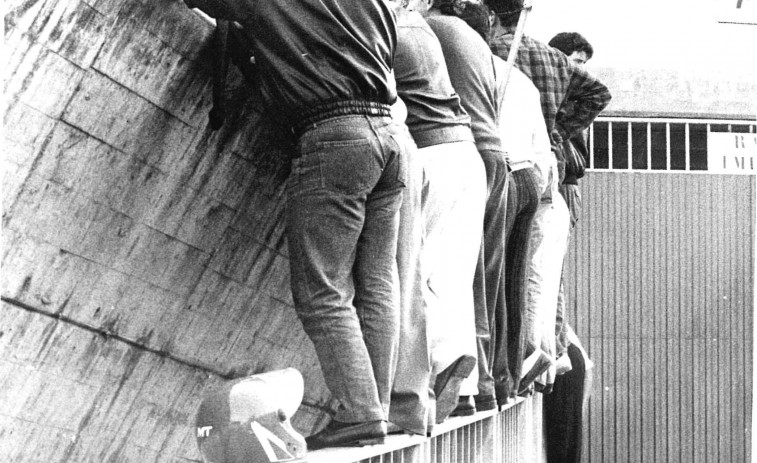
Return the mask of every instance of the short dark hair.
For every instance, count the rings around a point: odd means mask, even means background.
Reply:
[[[470,1],[464,1],[459,5],[462,7],[460,11],[456,10],[451,14],[453,14],[463,20],[485,40],[488,45],[490,38],[491,26],[489,21],[490,15],[490,9],[485,4],[479,3],[474,3]]]
[[[523,0],[484,0],[484,3],[496,14],[499,19],[500,23],[503,27],[511,27],[517,25],[520,13],[524,6]]]
[[[583,51],[589,59],[593,57],[593,47],[587,40],[587,39],[577,32],[561,32],[556,35],[549,41],[548,45],[561,51],[565,54],[569,56],[575,52],[579,52]]]

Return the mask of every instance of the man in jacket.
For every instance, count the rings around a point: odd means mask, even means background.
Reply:
[[[395,73],[398,94],[407,106],[407,125],[418,147],[417,158],[423,168],[422,208],[423,242],[420,261],[422,289],[419,304],[406,309],[405,315],[412,314],[401,327],[401,351],[393,393],[390,421],[411,433],[424,433],[436,423],[442,422],[456,407],[462,380],[470,375],[476,364],[475,328],[472,285],[480,244],[486,194],[486,176],[470,127],[471,121],[452,85],[440,42],[422,16],[432,4],[426,0],[412,0],[405,10],[397,5],[398,44],[395,56]],[[430,381],[434,392],[435,410],[430,422],[424,423],[423,409],[429,412],[434,409],[426,396]]]
[[[565,353],[559,360],[559,365],[551,393],[544,398],[543,409],[547,458],[548,462],[580,463],[583,444],[583,429],[591,390],[593,365],[577,336],[565,321],[557,326],[561,329],[556,339]],[[566,155],[565,178],[560,187],[560,193],[565,199],[570,209],[572,234],[580,215],[582,204],[578,181],[583,175],[583,165],[579,162],[588,158],[586,130],[563,142],[571,144],[565,148],[574,150],[575,161]],[[594,55],[593,46],[578,32],[564,32],[558,34],[550,40],[549,45],[563,52],[570,60],[579,65],[585,64]],[[558,314],[565,314],[564,288],[561,282],[558,300]],[[571,111],[570,106],[564,111]]]

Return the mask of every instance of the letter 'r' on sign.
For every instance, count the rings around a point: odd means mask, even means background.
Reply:
[[[730,174],[739,174],[754,175],[755,171],[754,167],[757,156],[757,133],[723,133],[709,132],[707,143],[708,167],[709,173]]]

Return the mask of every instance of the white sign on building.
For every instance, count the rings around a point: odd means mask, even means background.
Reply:
[[[757,25],[757,0],[719,0],[718,22],[725,23],[747,25]]]
[[[714,133],[708,133],[707,151],[708,155],[708,171],[715,173],[742,174],[756,174],[755,165],[757,162],[757,134],[753,133]]]

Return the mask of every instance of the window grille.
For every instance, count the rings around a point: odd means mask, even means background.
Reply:
[[[589,170],[697,172],[702,173],[756,173],[755,168],[757,153],[757,122],[744,120],[668,119],[660,118],[598,117],[589,129],[588,138],[589,157],[587,164]],[[736,167],[721,166],[720,161],[715,165],[711,165],[714,161],[707,147],[714,138],[721,138],[724,133],[734,134],[745,146],[746,157],[738,160],[724,159]],[[742,166],[744,171],[738,171]]]

